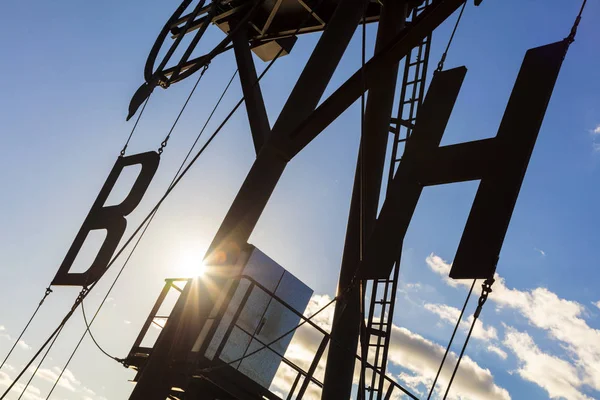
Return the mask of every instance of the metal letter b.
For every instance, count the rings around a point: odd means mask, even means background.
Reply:
[[[127,223],[125,217],[133,211],[140,202],[148,187],[158,167],[160,158],[157,152],[147,152],[130,156],[118,158],[99,194],[78,233],[53,280],[51,285],[87,286],[93,283],[103,275],[125,231]],[[69,272],[75,259],[91,230],[106,229],[106,237],[92,264],[87,271],[80,273]],[[141,164],[141,170],[126,198],[120,204],[104,207],[105,203],[123,169],[128,166],[136,165]]]

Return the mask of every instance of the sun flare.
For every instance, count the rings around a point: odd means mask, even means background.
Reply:
[[[206,267],[204,263],[202,258],[205,252],[201,251],[192,251],[191,249],[187,249],[180,252],[180,258],[177,264],[177,268],[176,270],[180,278],[181,277],[190,278],[194,277],[201,276],[205,273]]]

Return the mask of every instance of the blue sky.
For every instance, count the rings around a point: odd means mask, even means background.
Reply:
[[[7,2],[0,18],[0,47],[5,55],[0,71],[4,79],[0,99],[2,138],[0,216],[0,281],[4,284],[0,296],[0,355],[4,355],[41,297],[87,213],[126,138],[133,122],[124,122],[130,97],[142,81],[143,64],[158,32],[176,5],[165,0],[109,2]],[[569,50],[532,157],[498,265],[499,280],[482,316],[483,324],[468,350],[469,361],[463,365],[467,378],[457,380],[455,389],[462,398],[535,399],[557,398],[577,399],[600,398],[600,301],[598,264],[600,180],[600,59],[598,50],[600,3],[590,0],[575,43]],[[244,110],[238,112],[162,208],[92,329],[111,355],[126,355],[165,278],[188,274],[196,267],[254,159]],[[250,241],[310,286],[317,294],[311,307],[335,293],[358,144],[358,109],[356,104],[290,163]],[[427,383],[452,330],[451,318],[467,294],[463,283],[449,282],[446,277],[477,187],[477,181],[425,189],[405,242],[390,373],[422,393]],[[494,136],[526,49],[559,40],[567,35],[580,4],[573,0],[486,0],[478,9],[469,3],[446,62],[446,68],[464,65],[469,69],[442,143],[448,144]],[[230,52],[214,60],[175,131],[147,195],[128,221],[131,231],[162,194],[236,66]],[[102,400],[127,398],[133,374],[102,355],[87,338],[53,398]],[[156,149],[176,116],[195,78],[155,92],[128,150],[133,153]],[[0,386],[10,381],[59,320],[77,295],[77,288],[57,287],[0,375]],[[263,91],[273,124],[319,35],[302,36],[291,55],[279,60],[263,81]],[[55,367],[61,367],[84,329],[80,314],[75,314],[24,398],[45,398]],[[357,34],[326,92],[330,93],[360,65],[360,40]],[[456,16],[435,31],[431,60],[437,64]],[[236,81],[207,131],[213,129],[240,97],[241,89]],[[94,311],[117,271],[118,263],[103,279],[85,305]],[[206,40],[215,41],[223,34],[212,27]],[[128,185],[125,178],[116,192],[122,194]],[[376,26],[368,27],[371,44]]]

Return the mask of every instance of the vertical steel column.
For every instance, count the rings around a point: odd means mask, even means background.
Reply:
[[[284,107],[272,131],[257,157],[205,256],[208,260],[221,249],[226,249],[230,246],[241,248],[245,245],[291,157],[288,153],[290,133],[315,109],[343,55],[362,16],[368,0],[341,0],[315,48]],[[177,302],[169,319],[150,356],[130,399],[141,400],[166,398],[174,382],[192,373],[187,362],[192,348],[213,305],[210,291],[195,280],[187,285]],[[216,291],[224,285],[226,279],[215,276],[211,283],[212,290]],[[210,334],[203,343],[210,343]],[[200,350],[201,355],[204,350],[204,345]]]
[[[365,132],[362,142],[356,171],[345,244],[338,286],[338,293],[344,292],[354,279],[359,261],[361,236],[372,231],[376,219],[391,118],[398,72],[398,62],[386,64],[369,91],[366,107],[364,124]],[[349,399],[351,394],[356,350],[358,341],[360,324],[360,289],[356,285],[336,305],[330,347],[327,360],[322,398],[324,400]],[[375,53],[386,47],[404,26],[407,13],[407,2],[403,0],[384,0],[382,8],[375,48]]]
[[[270,131],[270,126],[262,94],[260,85],[257,81],[257,75],[255,66],[248,40],[247,31],[243,26],[233,38],[233,46],[237,64],[239,76],[245,100],[245,104],[256,154],[258,154],[267,138]]]

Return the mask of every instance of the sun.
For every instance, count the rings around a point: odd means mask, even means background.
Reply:
[[[191,278],[204,275],[206,267],[203,261],[204,252],[203,249],[193,249],[187,248],[185,249],[181,249],[179,253],[179,260],[177,261],[175,271],[178,275],[178,277]]]

